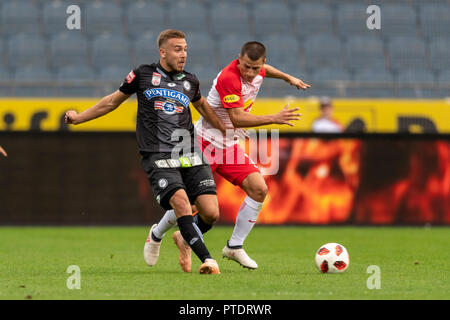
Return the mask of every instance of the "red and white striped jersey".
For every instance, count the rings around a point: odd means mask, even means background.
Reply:
[[[213,82],[212,87],[208,95],[207,100],[211,107],[227,127],[233,127],[226,108],[238,108],[243,107],[245,112],[250,112],[257,95],[265,76],[265,69],[261,67],[261,70],[251,83],[244,81],[241,77],[238,67],[239,60],[237,59],[232,62],[220,72]],[[237,140],[226,138],[217,130],[210,130],[215,128],[201,116],[195,127],[198,135],[203,139],[209,141],[215,146],[221,148],[228,148],[239,142]]]

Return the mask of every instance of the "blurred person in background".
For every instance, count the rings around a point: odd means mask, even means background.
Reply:
[[[320,106],[321,116],[315,120],[312,125],[312,131],[320,133],[342,133],[344,128],[338,121],[333,118],[333,105],[331,99],[327,97],[320,98]]]

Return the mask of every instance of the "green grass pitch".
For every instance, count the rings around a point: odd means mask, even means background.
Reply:
[[[232,231],[232,227],[215,227],[204,236],[211,254],[218,260],[222,275],[198,275],[199,260],[193,255],[193,272],[184,274],[178,265],[178,253],[169,233],[163,241],[160,259],[155,267],[147,267],[143,261],[142,250],[149,229],[145,227],[0,227],[0,299],[144,299],[191,300],[218,299],[222,300],[315,299],[450,299],[450,229],[446,227],[289,227],[285,226],[273,227],[256,225],[246,242],[247,253],[259,263],[259,269],[251,271],[241,267],[235,262],[222,259],[221,250]],[[317,249],[326,242],[338,242],[346,247],[350,255],[350,266],[344,274],[320,274],[314,264],[314,256]],[[81,274],[81,289],[68,290],[66,283],[71,274],[65,272],[70,264],[79,266]],[[367,280],[372,274],[366,273],[369,265],[379,265],[381,289],[368,289]]]

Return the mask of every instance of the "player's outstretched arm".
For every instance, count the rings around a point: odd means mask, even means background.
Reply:
[[[281,111],[275,114],[269,115],[253,115],[248,112],[246,112],[241,108],[227,108],[228,113],[231,121],[236,128],[240,128],[253,127],[274,124],[279,124],[293,126],[291,121],[300,120],[301,114],[295,112],[299,110],[299,108],[295,108],[289,109],[289,105],[286,105]]]
[[[67,111],[65,115],[65,122],[68,124],[72,124],[76,125],[102,116],[114,110],[122,103],[132,95],[130,94],[125,94],[118,90],[113,93],[109,95],[104,97],[96,104],[90,108],[78,114],[76,111],[72,110]]]
[[[5,150],[0,146],[0,154],[1,154],[6,157],[7,157],[7,154]]]
[[[266,77],[272,78],[281,79],[288,83],[289,84],[294,86],[300,89],[307,90],[305,89],[310,88],[310,85],[303,82],[302,80],[283,72],[279,70],[274,67],[267,64],[264,64],[264,68],[266,72]]]
[[[226,133],[226,128],[223,122],[222,121],[213,110],[205,98],[203,96],[197,101],[192,103],[198,112],[213,126],[217,129],[221,131],[225,136]]]

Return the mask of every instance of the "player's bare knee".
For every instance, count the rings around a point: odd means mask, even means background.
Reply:
[[[191,212],[191,205],[185,193],[177,191],[170,199],[169,202],[175,211],[176,214],[179,215],[179,213],[183,213],[183,215],[192,213]]]
[[[249,188],[247,193],[249,197],[256,201],[260,202],[264,202],[265,198],[266,197],[268,192],[268,188],[266,184],[264,183],[259,183],[259,184],[252,186]]]
[[[212,225],[216,223],[218,220],[220,215],[219,212],[218,207],[217,210],[211,210],[207,215],[206,214],[204,219],[205,223]]]
[[[204,222],[211,225],[215,224],[218,220],[220,215],[219,210],[218,204],[216,203],[208,203],[208,205],[204,206],[202,209],[201,216]]]

